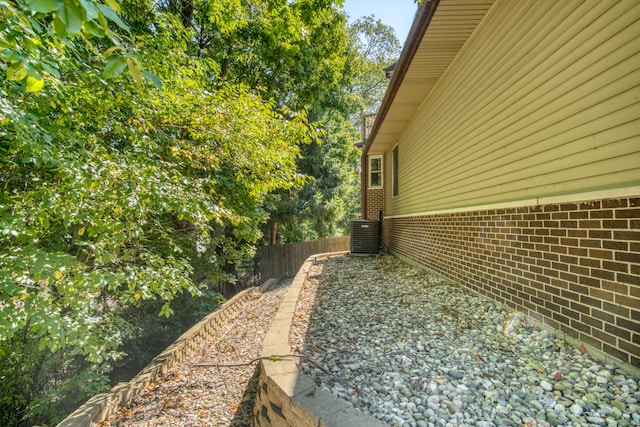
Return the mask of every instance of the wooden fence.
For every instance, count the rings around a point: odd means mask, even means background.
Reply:
[[[350,250],[350,236],[337,237],[311,241],[278,245],[262,246],[259,251],[260,275],[262,281],[272,278],[291,277],[295,275],[301,266],[308,257],[314,254],[333,252],[346,251]]]

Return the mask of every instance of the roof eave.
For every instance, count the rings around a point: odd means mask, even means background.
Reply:
[[[425,0],[418,10],[410,31],[394,71],[393,76],[386,91],[371,132],[364,146],[363,151],[364,155],[367,154],[390,108],[403,81],[409,67],[419,47],[431,20],[439,3],[439,0]]]

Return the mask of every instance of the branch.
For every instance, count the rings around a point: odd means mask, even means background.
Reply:
[[[249,366],[258,361],[263,360],[267,360],[276,361],[287,360],[284,358],[290,357],[307,358],[306,356],[298,354],[286,354],[284,355],[275,355],[259,357],[253,359],[248,362],[244,363],[232,364],[225,364],[203,363],[193,364],[192,367],[236,367]]]

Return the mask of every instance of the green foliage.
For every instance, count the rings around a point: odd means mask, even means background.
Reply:
[[[334,0],[272,0],[251,5],[241,0],[148,1],[40,0],[0,1],[0,367],[0,424],[10,426],[56,423],[90,395],[108,389],[111,368],[122,365],[125,343],[133,359],[159,337],[172,338],[220,303],[219,284],[236,280],[237,266],[253,256],[268,221],[277,221],[286,241],[343,233],[358,210],[358,151],[353,145],[359,133],[359,111],[374,102],[360,93],[367,83],[362,71],[378,59],[365,58]]]
[[[109,0],[104,3],[94,0],[24,0],[13,2],[0,0],[0,58],[7,64],[6,75],[7,80],[26,81],[26,92],[39,92],[44,86],[45,78],[57,83],[61,82],[60,63],[74,56],[76,49],[89,48],[97,54],[96,47],[89,41],[96,38],[106,38],[114,45],[121,46],[126,38],[111,29],[110,25],[115,24],[118,30],[128,31],[129,29],[116,13],[120,8],[117,0]],[[123,56],[118,56],[119,61],[134,61],[132,53],[121,47]],[[107,57],[107,68],[112,72],[106,74],[117,75],[114,70]],[[134,66],[130,71],[134,78],[139,68]],[[116,69],[121,73],[124,69]]]
[[[154,316],[169,317],[178,310],[195,315],[215,308],[220,297],[209,288],[228,277],[226,266],[254,253],[252,244],[260,237],[258,225],[267,218],[262,204],[270,191],[289,188],[302,182],[295,169],[300,145],[310,138],[305,116],[266,100],[244,85],[227,85],[220,90],[210,88],[211,59],[192,57],[184,41],[181,26],[170,17],[159,14],[152,17],[154,25],[136,33],[138,56],[131,56],[119,47],[106,49],[106,69],[101,55],[94,53],[113,41],[94,40],[92,44],[71,42],[71,35],[89,40],[90,20],[104,16],[121,28],[126,25],[103,4],[96,4],[96,17],[75,3],[39,1],[22,10],[2,2],[2,12],[10,21],[2,29],[4,53],[8,50],[6,39],[19,45],[33,35],[65,48],[64,58],[52,57],[47,49],[36,46],[19,58],[4,55],[0,82],[0,361],[2,365],[0,404],[1,424],[11,426],[56,422],[90,395],[109,388],[107,372],[123,355],[123,342],[141,337],[140,325],[152,323],[132,315],[142,306],[153,307]],[[57,84],[41,86],[40,71],[49,63]],[[164,81],[161,91],[142,77],[148,71]],[[167,321],[179,323],[176,331],[193,321],[180,316]],[[23,66],[28,73],[10,74]],[[191,296],[209,295],[208,300]],[[126,70],[133,79],[121,75]],[[26,89],[19,81],[27,79]]]

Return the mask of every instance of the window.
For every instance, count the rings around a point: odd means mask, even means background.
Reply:
[[[396,144],[392,151],[392,197],[398,196],[398,145]]]
[[[368,170],[369,172],[369,188],[381,188],[383,183],[382,168],[382,156],[369,156],[369,166]]]

